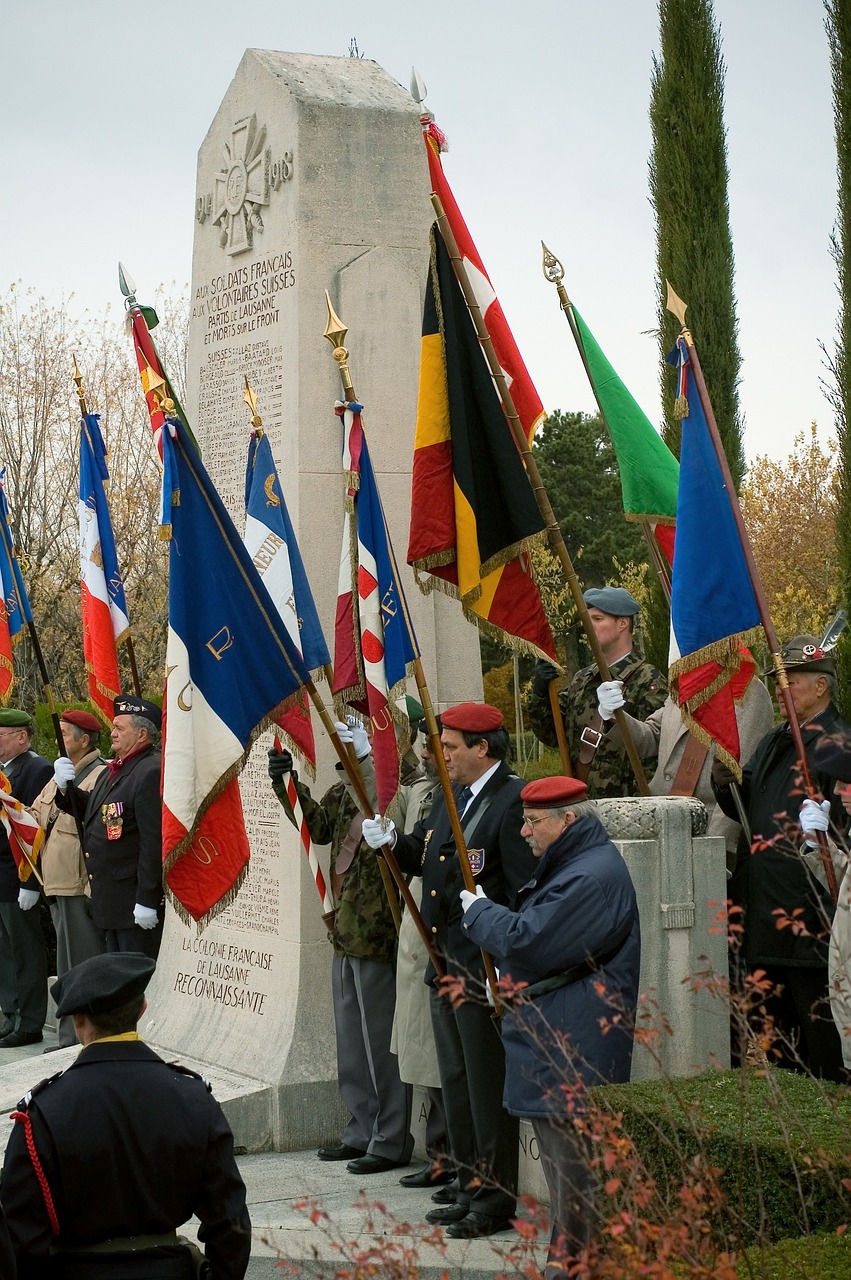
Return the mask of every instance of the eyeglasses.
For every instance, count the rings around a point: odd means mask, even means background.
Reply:
[[[548,819],[552,815],[546,814],[536,818],[530,818],[524,814],[524,820],[523,825],[530,826],[528,827],[533,828],[540,822]]]

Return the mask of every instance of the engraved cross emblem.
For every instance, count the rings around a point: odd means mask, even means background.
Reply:
[[[224,165],[214,176],[213,223],[219,227],[223,247],[228,255],[232,256],[251,249],[255,231],[262,232],[263,224],[260,209],[269,203],[269,156],[264,151],[266,136],[265,125],[258,128],[255,114],[236,122],[232,129],[230,142],[224,145]]]

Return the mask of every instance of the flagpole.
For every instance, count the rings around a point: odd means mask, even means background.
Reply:
[[[546,279],[555,284],[561,307],[567,320],[602,419],[611,438],[607,417],[592,378],[586,354],[570,300],[563,282],[564,274],[563,266],[542,241],[543,257],[543,272]],[[671,584],[669,568],[659,548],[648,521],[642,519],[639,523],[646,541],[651,558],[669,606],[671,599]]]
[[[132,635],[128,629],[124,642],[131,672],[134,691],[137,697],[142,697],[142,691],[138,671]],[[89,413],[82,384],[83,382],[82,375],[74,355],[74,367],[73,380],[76,384],[79,404],[82,418],[84,423]]]
[[[430,744],[447,810],[464,885],[469,892],[476,894],[476,885],[472,873],[466,844],[444,756],[435,714],[417,644],[404,590],[397,593],[415,656],[413,666],[415,679],[423,708]],[[333,347],[333,357],[337,362],[343,387],[347,400],[357,403],[348,362],[348,350],[343,344],[348,330],[336,314],[326,289],[325,294],[329,317],[325,335]],[[487,952],[482,951],[487,980],[493,995],[495,1012],[502,1012],[498,991],[498,980],[492,958]],[[394,577],[398,581],[398,569],[392,545],[388,538],[388,549],[392,564]],[[425,928],[420,917],[421,934],[426,942]]]
[[[740,540],[761,623],[770,652],[779,692],[792,736],[805,789],[811,799],[816,793],[797,714],[789,688],[788,678],[779,643],[770,614],[749,538],[713,410],[693,337],[685,322],[686,304],[666,281],[668,292],[666,307],[680,322],[681,334],[689,349],[689,359],[709,431]],[[828,886],[834,905],[838,899],[838,884],[825,832],[817,832],[820,855],[823,863]]]
[[[548,497],[538,468],[513,402],[505,377],[495,353],[481,310],[470,282],[453,233],[439,197],[432,193],[432,201],[438,223],[490,369],[500,395],[516,444],[522,455],[533,491],[546,525],[550,543],[560,562],[602,681],[609,681],[612,677],[589,616],[588,609],[565,542]],[[650,794],[644,770],[623,708],[613,713],[640,792],[645,795]]]

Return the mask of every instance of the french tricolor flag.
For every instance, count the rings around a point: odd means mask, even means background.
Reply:
[[[104,484],[108,478],[104,443],[100,429],[98,415],[89,414],[82,420],[80,449],[79,514],[83,646],[90,699],[108,726],[112,723],[114,698],[121,692],[117,647],[129,633],[129,618]]]
[[[168,417],[163,428],[163,498],[161,523],[169,541],[169,614],[163,732],[163,854],[166,889],[181,917],[205,925],[233,900],[247,872],[250,851],[237,779],[255,739],[297,700],[311,676],[207,472],[183,422]]]

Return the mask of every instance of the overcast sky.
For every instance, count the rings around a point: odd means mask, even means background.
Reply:
[[[116,263],[125,260],[144,301],[161,282],[188,283],[190,277],[196,154],[246,47],[346,56],[351,40],[406,87],[415,64],[428,86],[427,104],[451,141],[445,168],[546,408],[593,409],[593,401],[552,288],[541,275],[540,239],[564,261],[568,289],[610,359],[654,422],[659,420],[654,227],[647,186],[651,57],[658,44],[656,5],[649,0],[525,0],[431,0],[425,6],[399,0],[360,0],[331,5],[289,0],[168,0],[129,5],[118,0],[32,0],[3,6],[0,293],[15,279],[56,301],[100,314],[111,301],[120,313]],[[747,453],[783,458],[812,418],[829,434],[832,414],[819,384],[825,372],[818,342],[833,344],[837,288],[828,244],[835,217],[835,161],[828,52],[820,0],[715,0],[727,65],[726,103]]]

